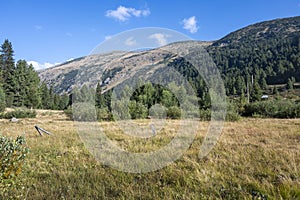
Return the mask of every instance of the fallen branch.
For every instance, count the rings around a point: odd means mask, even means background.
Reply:
[[[44,129],[40,128],[40,127],[36,125],[34,126],[35,128],[38,132],[40,136],[43,136],[43,132],[49,135],[53,134],[49,132]]]

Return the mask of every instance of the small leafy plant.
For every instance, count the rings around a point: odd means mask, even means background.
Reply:
[[[2,136],[0,133],[0,179],[7,179],[13,176],[17,176],[21,171],[21,169],[25,159],[27,156],[29,152],[29,148],[25,146],[26,144],[25,138],[22,136],[18,136],[16,140]]]

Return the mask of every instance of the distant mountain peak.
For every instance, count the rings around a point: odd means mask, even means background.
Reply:
[[[295,17],[285,18],[284,18],[266,21],[257,23],[243,28],[233,32],[222,38],[214,43],[213,46],[225,46],[229,44],[232,44],[242,42],[253,42],[267,39],[268,38],[275,37],[279,37],[283,38],[292,37],[300,32],[300,16]]]

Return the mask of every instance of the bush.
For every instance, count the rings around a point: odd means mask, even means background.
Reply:
[[[225,121],[238,121],[240,118],[241,117],[238,111],[237,105],[236,105],[232,102],[227,102],[226,116],[225,116],[225,112],[223,112],[223,105],[215,108],[215,112],[213,112],[214,116],[213,115],[213,119],[218,120],[224,120],[224,116],[225,118]],[[200,109],[200,120],[203,121],[209,121],[211,120],[212,112],[211,108],[207,109]]]
[[[79,121],[90,122],[97,121],[97,116],[96,109],[94,105],[94,104],[86,102],[81,102],[83,103],[74,103],[72,106],[72,117],[75,121]]]
[[[134,109],[131,109],[130,113],[131,117],[131,119],[143,119],[147,118],[148,114],[148,108],[143,104],[139,102],[135,103],[134,101],[133,103]]]
[[[22,136],[18,136],[16,140],[13,140],[4,136],[0,135],[0,179],[4,178],[6,179],[11,177],[12,176],[17,176],[21,171],[22,166],[26,157],[29,152],[29,148],[25,147],[26,142],[24,137]]]
[[[296,102],[294,102],[290,100],[273,100],[271,101],[266,101],[251,103],[246,105],[245,108],[244,112],[241,114],[244,116],[253,116],[257,117],[257,116],[261,117],[282,118],[295,118],[300,117],[300,104]]]
[[[65,115],[70,119],[73,120],[73,115],[72,106],[68,106],[68,108],[64,110]]]
[[[172,119],[180,119],[181,117],[181,109],[179,107],[175,106],[172,106],[168,108],[167,111],[167,117],[171,118]]]
[[[234,111],[227,111],[226,116],[226,121],[238,121],[240,118],[241,117],[238,112]]]
[[[36,112],[35,110],[23,109],[16,109],[16,110],[5,113],[2,113],[0,116],[0,118],[9,119],[14,118],[12,117],[19,118],[35,118],[36,116]]]
[[[113,117],[111,113],[108,109],[109,108],[101,108],[97,109],[97,117],[98,121],[110,121],[114,118]]]
[[[200,120],[203,121],[210,121],[211,119],[211,110],[209,109],[200,109]]]
[[[238,105],[237,105],[233,102],[228,102],[227,105],[227,109],[226,116],[225,120],[228,121],[238,121],[240,119],[240,115],[238,111],[239,107],[238,109]]]

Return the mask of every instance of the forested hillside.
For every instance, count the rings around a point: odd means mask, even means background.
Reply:
[[[294,17],[292,18],[281,19],[268,21],[252,25],[232,33],[225,37],[217,41],[207,48],[223,75],[226,84],[227,94],[234,95],[240,95],[246,91],[247,84],[255,85],[258,89],[266,89],[267,85],[284,84],[291,82],[300,81],[300,17]]]

